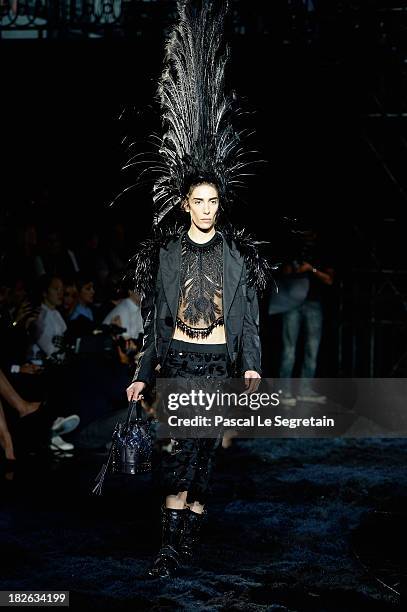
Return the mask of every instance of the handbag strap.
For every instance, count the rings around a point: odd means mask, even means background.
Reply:
[[[127,418],[125,424],[125,429],[127,430],[130,425],[132,416],[133,414],[134,408],[136,408],[136,419],[137,421],[141,420],[142,416],[142,409],[141,402],[139,401],[131,400],[129,403]]]

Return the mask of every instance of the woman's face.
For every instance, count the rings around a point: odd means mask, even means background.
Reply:
[[[184,205],[184,209],[191,214],[191,225],[195,225],[202,231],[206,231],[211,230],[214,226],[219,205],[219,199],[217,189],[211,184],[204,183],[200,185],[195,186],[190,193],[189,196]]]
[[[53,278],[47,290],[44,295],[46,303],[50,306],[54,307],[54,308],[61,305],[63,300],[63,284],[61,279],[57,278]]]
[[[64,309],[68,310],[68,311],[73,309],[73,308],[76,303],[78,296],[78,291],[76,287],[72,285],[70,286],[66,286],[64,290],[63,301],[63,305]]]
[[[94,297],[95,292],[93,282],[89,282],[83,286],[79,293],[79,297],[80,301],[84,304],[89,304],[93,303]]]

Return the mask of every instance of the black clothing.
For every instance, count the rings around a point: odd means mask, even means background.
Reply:
[[[221,234],[217,232],[207,243],[201,244],[193,242],[186,231],[182,238],[180,289],[178,312],[175,325],[188,336],[195,339],[206,338],[216,326],[224,324],[222,298],[223,292],[222,283],[223,242]]]
[[[260,373],[261,352],[259,334],[259,312],[256,288],[247,283],[248,274],[245,259],[233,239],[230,243],[220,231],[205,245],[196,245],[184,231],[159,249],[159,266],[155,285],[154,308],[146,322],[142,355],[133,379],[153,384],[157,366],[161,365],[160,376],[164,378],[190,378],[199,377],[223,379],[239,375],[247,370],[254,370]],[[188,491],[188,502],[197,501],[204,504],[208,495],[216,450],[220,444],[222,436],[221,432],[216,438],[198,438],[176,439],[171,452],[162,452],[160,473],[163,492],[167,495]],[[185,342],[173,338],[177,317],[182,318],[186,325],[203,328],[224,319],[226,344],[206,344],[202,342]]]
[[[253,370],[261,374],[261,349],[259,335],[259,309],[256,289],[247,283],[247,270],[245,258],[238,249],[234,241],[229,245],[224,236],[223,237],[223,312],[227,350],[231,365],[238,377],[247,370]],[[155,368],[159,364],[163,367],[172,342],[180,295],[182,243],[183,232],[180,236],[173,238],[166,247],[161,247],[159,253],[159,267],[156,280],[154,309],[146,321],[142,355],[132,381],[143,381],[150,385],[154,382]]]
[[[334,268],[332,255],[328,246],[319,239],[307,241],[303,247],[303,251],[298,261],[290,262],[294,267],[294,273],[288,277],[294,280],[295,278],[307,278],[309,281],[309,288],[306,296],[306,300],[324,303],[329,291],[330,287],[319,280],[312,271],[299,274],[295,273],[296,266],[300,266],[304,260],[311,264],[316,269],[324,272],[330,268]]]
[[[204,505],[210,491],[211,479],[215,458],[215,453],[221,442],[223,432],[216,438],[189,438],[176,440],[170,453],[163,451],[161,455],[161,484],[165,495],[176,494],[183,491],[188,491],[187,503],[197,501]],[[227,353],[226,344],[211,344],[207,345],[174,340],[172,347],[168,352],[167,359],[162,374],[163,378],[191,377],[220,378],[224,379],[230,376],[230,360]]]

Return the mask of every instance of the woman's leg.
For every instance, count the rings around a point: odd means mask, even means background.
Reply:
[[[1,370],[0,371],[0,394],[11,406],[17,410],[21,417],[25,416],[31,413],[36,411],[39,407],[41,402],[27,402],[17,393]]]
[[[204,494],[200,500],[200,487],[206,491],[212,464],[212,452],[221,441],[211,439],[204,442],[198,438],[175,439],[170,452],[164,452],[161,456],[161,483],[165,492],[165,504],[162,508],[162,546],[152,567],[149,572],[150,576],[159,577],[172,576],[176,571],[182,558],[184,562],[190,562],[197,548],[202,521],[206,515],[204,508]],[[191,377],[208,375],[226,377],[227,355],[218,354],[209,359],[207,353],[191,354],[192,348],[188,346],[186,350],[169,350],[168,362],[163,369],[162,377],[177,379],[180,371],[182,379],[188,372]],[[190,492],[192,503],[186,503]]]
[[[184,491],[174,495],[175,494],[167,495],[166,498],[166,503],[165,504],[167,508],[182,509],[186,507],[186,502],[188,491]]]
[[[204,505],[197,501],[195,501],[192,503],[186,504],[189,509],[196,513],[201,514],[203,513],[204,509]]]
[[[199,439],[187,438],[183,439],[175,439],[170,452],[162,451],[160,471],[162,491],[165,497],[166,503],[166,507],[181,509],[186,507],[187,494],[196,475],[196,470],[199,463]]]
[[[187,492],[186,491],[177,495],[171,495],[166,497],[166,503],[161,506],[161,528],[162,532],[161,539],[161,547],[154,561],[152,566],[148,571],[149,576],[154,577],[170,577],[175,574],[179,566],[180,562],[179,544],[184,524],[184,517],[186,510],[184,506]],[[167,503],[171,504],[169,507]]]
[[[6,459],[15,460],[15,457],[13,443],[10,432],[9,431],[4,413],[3,407],[0,400],[0,445],[3,449],[5,454]]]

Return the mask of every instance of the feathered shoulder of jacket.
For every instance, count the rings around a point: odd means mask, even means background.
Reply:
[[[177,225],[158,232],[141,242],[137,250],[128,263],[123,279],[130,288],[144,297],[154,292],[159,265],[160,248],[166,248],[171,241],[178,240],[185,229],[184,225]],[[265,241],[258,241],[243,228],[239,229],[233,226],[228,226],[220,229],[230,248],[233,244],[244,258],[247,271],[247,284],[261,293],[266,289],[272,277],[272,268],[266,256],[260,253],[259,244],[270,244]]]
[[[221,230],[227,242],[231,246],[233,241],[239,253],[244,257],[247,271],[247,284],[255,289],[261,294],[266,290],[269,284],[273,280],[272,271],[275,267],[269,262],[269,258],[261,251],[261,245],[268,245],[269,241],[261,241],[255,240],[254,236],[247,232],[245,228],[238,228],[231,225],[225,227]]]

